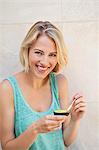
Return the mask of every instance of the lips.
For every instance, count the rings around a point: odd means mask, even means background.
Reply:
[[[47,71],[49,67],[39,66],[41,65],[36,65],[38,71],[43,73],[43,72]]]

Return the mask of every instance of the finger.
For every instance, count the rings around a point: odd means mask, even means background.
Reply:
[[[78,93],[74,95],[73,99],[75,100],[80,98],[84,96],[83,95]]]
[[[76,113],[81,112],[85,112],[86,110],[86,108],[85,107],[81,107],[75,110]]]
[[[47,127],[47,131],[50,131],[57,130],[57,129],[62,127],[62,125],[61,124],[58,124],[54,125],[53,126],[51,125]]]
[[[73,97],[73,99],[76,99],[76,97],[80,96],[79,92],[78,94],[77,92]]]
[[[62,124],[58,124],[54,126],[51,127],[54,128],[62,127]]]
[[[83,97],[79,97],[79,98],[75,100],[74,105],[76,105],[80,103],[86,103]]]
[[[61,125],[63,122],[63,121],[50,120],[46,120],[45,123],[45,125],[46,127],[51,126],[52,127]]]
[[[82,101],[84,100],[79,99],[75,101],[74,106],[74,107],[81,106],[85,105],[86,107],[86,102]]]
[[[74,106],[74,111],[75,111],[80,108],[82,107],[86,107],[86,103],[82,102],[78,103]]]
[[[61,116],[57,115],[48,115],[47,114],[46,119],[51,120],[60,121],[64,121],[66,118],[66,116],[59,115]]]
[[[60,130],[62,127],[63,126],[59,126],[52,129],[55,131],[56,130]]]
[[[74,106],[74,111],[76,111],[78,109],[85,108],[86,110],[86,103],[83,102],[82,104],[81,102],[77,104]]]
[[[84,97],[80,95],[75,97],[75,101]]]

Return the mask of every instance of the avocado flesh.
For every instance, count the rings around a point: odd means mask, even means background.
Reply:
[[[59,109],[61,110],[56,110],[53,112],[60,113],[66,113],[66,110],[63,110]]]
[[[68,116],[69,114],[69,112],[66,112],[66,110],[59,109],[54,111],[54,115],[64,115]]]

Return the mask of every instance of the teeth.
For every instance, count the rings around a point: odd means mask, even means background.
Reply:
[[[46,71],[48,69],[40,66],[37,66],[38,70],[41,71]]]

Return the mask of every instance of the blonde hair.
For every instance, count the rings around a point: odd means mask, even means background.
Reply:
[[[57,64],[54,69],[53,72],[58,73],[67,63],[67,49],[66,49],[62,34],[61,33],[59,29],[49,22],[48,21],[42,22],[44,21],[40,21],[36,23],[30,28],[30,29],[27,34],[21,45],[20,54],[20,59],[21,63],[23,66],[26,72],[28,72],[29,68],[29,60],[28,62],[29,49],[38,38],[40,35],[45,34],[53,40],[56,46],[57,54]]]

